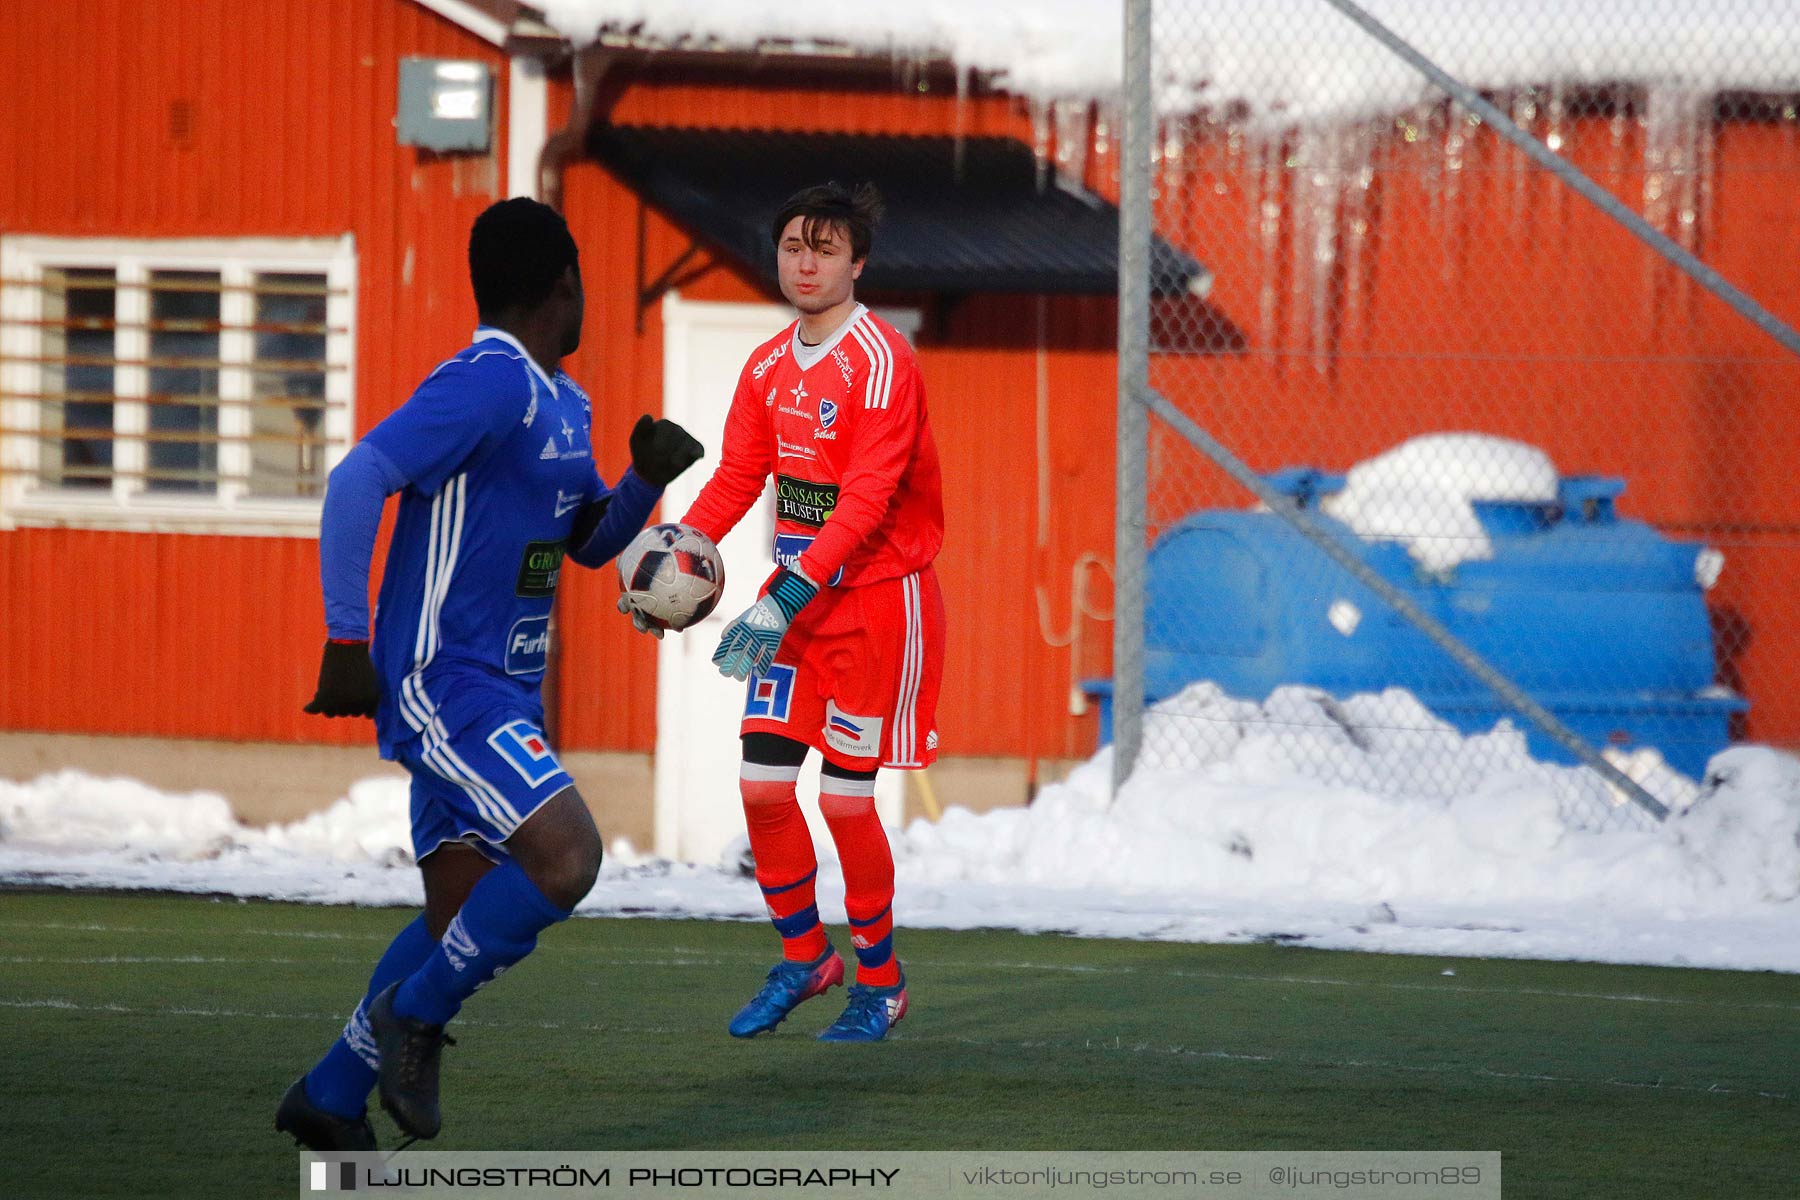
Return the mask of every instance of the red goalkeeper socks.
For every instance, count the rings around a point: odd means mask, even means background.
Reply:
[[[820,806],[838,850],[846,885],[846,903],[858,965],[856,983],[877,987],[892,986],[900,982],[900,969],[893,950],[893,924],[894,868],[891,849],[875,808],[873,796],[874,780],[848,780],[827,774],[822,777]]]
[[[770,918],[783,942],[784,956],[789,961],[810,962],[822,956],[828,945],[815,902],[816,858],[811,836],[795,795],[799,767],[743,763],[740,772],[740,786],[757,877]]]

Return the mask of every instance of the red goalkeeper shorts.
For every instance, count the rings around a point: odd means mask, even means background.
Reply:
[[[942,597],[933,567],[912,574],[848,588],[826,588],[795,617],[768,672],[750,677],[742,733],[773,733],[815,747],[830,761],[849,770],[867,770],[879,767],[917,769],[930,765],[937,756],[936,706],[942,680],[945,619]]]

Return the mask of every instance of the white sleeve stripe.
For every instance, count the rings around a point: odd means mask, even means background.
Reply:
[[[865,324],[866,314],[851,327],[851,331],[870,359],[870,375],[865,396],[865,408],[887,409],[892,378],[891,352],[879,330]]]

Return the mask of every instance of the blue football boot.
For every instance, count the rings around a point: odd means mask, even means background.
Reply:
[[[884,1039],[891,1028],[901,1020],[907,1012],[908,1000],[904,975],[899,983],[888,987],[878,987],[856,984],[850,985],[848,1005],[838,1019],[818,1036],[818,1040],[828,1042],[876,1042]]]
[[[747,1039],[775,1028],[802,1002],[843,983],[844,971],[843,959],[829,946],[820,958],[810,963],[799,963],[784,960],[769,971],[766,982],[753,999],[736,1014],[728,1026],[731,1036]]]

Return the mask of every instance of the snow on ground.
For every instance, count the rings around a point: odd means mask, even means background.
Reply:
[[[1678,812],[1663,826],[1629,816],[1600,825],[1591,815],[1615,798],[1575,770],[1532,762],[1510,727],[1463,739],[1400,691],[1336,702],[1308,689],[1282,688],[1261,705],[1228,699],[1203,683],[1153,710],[1142,768],[1110,805],[1106,752],[1039,794],[1035,805],[977,815],[958,808],[894,833],[901,925],[955,928],[992,927],[1201,942],[1278,938],[1315,946],[1427,954],[1561,958],[1800,971],[1800,760],[1768,749],[1741,746],[1716,755],[1701,785],[1662,772],[1655,786]],[[235,822],[220,796],[162,794],[137,783],[66,772],[23,783],[0,782],[0,880],[60,885],[168,889],[335,903],[415,905],[421,892],[408,855],[405,783],[366,780],[328,810],[289,825],[254,830]],[[755,882],[733,870],[647,858],[615,844],[583,914],[762,918]],[[841,879],[829,866],[819,874],[826,919],[843,924]]]
[[[1800,5],[1793,0],[1514,0],[1362,0],[1363,8],[1476,88],[1503,89],[1539,84],[1671,83],[1707,93],[1727,88],[1778,92],[1800,84]],[[897,5],[876,0],[843,0],[826,6],[797,6],[782,0],[541,0],[549,21],[578,45],[608,33],[631,32],[662,43],[751,48],[773,41],[803,46],[833,43],[903,58],[948,57],[961,68],[990,72],[1010,91],[1047,99],[1109,95],[1119,88],[1123,10],[1119,0],[926,0]],[[1245,105],[1252,114],[1293,118],[1362,116],[1404,108],[1429,94],[1421,77],[1321,0],[1162,0],[1153,6],[1160,82],[1167,104]]]

